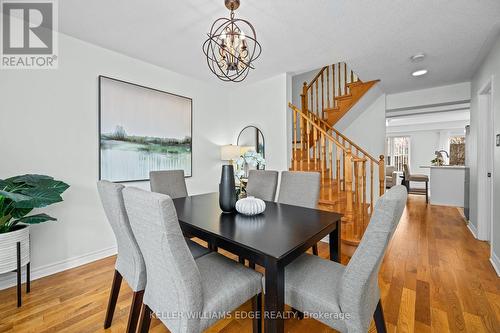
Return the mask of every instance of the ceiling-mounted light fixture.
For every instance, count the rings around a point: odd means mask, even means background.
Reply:
[[[230,18],[219,18],[213,24],[208,34],[208,38],[203,45],[203,50],[207,58],[207,63],[211,71],[221,80],[225,81],[242,82],[247,76],[250,69],[254,69],[253,62],[261,55],[261,47],[257,39],[254,27],[246,20],[240,19],[236,19],[234,11],[240,6],[240,0],[225,0],[225,5],[230,11]]]
[[[412,73],[412,76],[416,77],[424,75],[428,73],[428,70],[426,69],[419,69],[421,70],[417,70]]]
[[[418,62],[419,62],[423,61],[426,55],[424,53],[421,53],[417,54],[411,57],[410,60],[415,63]]]

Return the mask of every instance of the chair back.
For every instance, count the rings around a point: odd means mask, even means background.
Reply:
[[[260,170],[250,170],[248,177],[248,182],[246,190],[248,196],[253,196],[260,199],[267,201],[274,201],[275,199],[278,180],[278,171]]]
[[[151,191],[164,194],[169,196],[173,199],[184,197],[187,197],[188,195],[187,189],[184,176],[184,170],[167,170],[165,171],[150,171],[150,181]]]
[[[283,171],[281,174],[280,188],[278,198],[278,202],[281,203],[305,207],[308,208],[316,208],[318,202],[320,187],[320,172],[295,172]]]
[[[389,242],[398,224],[404,209],[407,198],[407,192],[405,186],[399,185],[393,187],[383,196],[378,200],[368,226],[358,247],[348,264],[340,281],[340,293],[339,302],[342,312],[351,314],[351,318],[345,321],[349,331],[358,332],[367,332],[374,312],[380,297],[380,292],[378,284],[378,277],[379,269]]]
[[[193,318],[197,314],[203,313],[203,294],[200,273],[183,236],[172,199],[166,195],[147,191],[127,186],[123,191],[125,205],[133,231],[145,260],[147,275],[147,283],[144,295],[143,302],[150,307],[152,311],[167,315],[158,317],[167,327],[171,332],[192,332],[199,331],[200,318]],[[173,313],[179,313],[183,316],[167,316]],[[190,318],[189,314],[194,314]]]
[[[129,220],[125,209],[122,192],[124,188],[123,185],[101,180],[97,184],[99,194],[106,216],[115,236],[117,245],[117,258],[115,266],[117,270],[127,282],[133,291],[139,291],[144,290],[146,282],[146,270],[144,261],[140,250],[131,228]]]

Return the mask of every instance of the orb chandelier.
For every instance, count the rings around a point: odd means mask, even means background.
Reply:
[[[240,0],[225,0],[225,5],[230,11],[230,18],[219,18],[213,23],[207,38],[203,45],[203,50],[206,56],[208,65],[211,71],[221,80],[226,81],[241,82],[246,78],[250,69],[254,69],[253,62],[261,55],[261,47],[256,38],[256,33],[254,28],[249,21],[242,19],[236,19],[234,11],[240,6]]]

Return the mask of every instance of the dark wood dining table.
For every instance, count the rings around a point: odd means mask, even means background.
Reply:
[[[263,315],[265,332],[284,332],[284,302],[285,266],[290,263],[326,236],[330,236],[329,240],[330,259],[339,262],[341,257],[340,245],[341,225],[341,214],[325,211],[266,201],[266,208],[263,213],[255,216],[247,216],[237,213],[223,213],[219,207],[219,197],[218,192],[173,199],[182,231],[206,241],[215,249],[219,247],[246,259],[265,268],[265,307]]]

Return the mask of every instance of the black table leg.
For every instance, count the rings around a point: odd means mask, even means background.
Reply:
[[[337,226],[335,230],[329,234],[329,242],[330,260],[333,261],[340,263],[341,261],[341,226],[342,222],[340,221],[341,220],[337,221]]]
[[[284,267],[278,261],[270,259],[266,262],[265,281],[265,311],[264,315],[265,323],[265,333],[284,333],[284,327]]]

